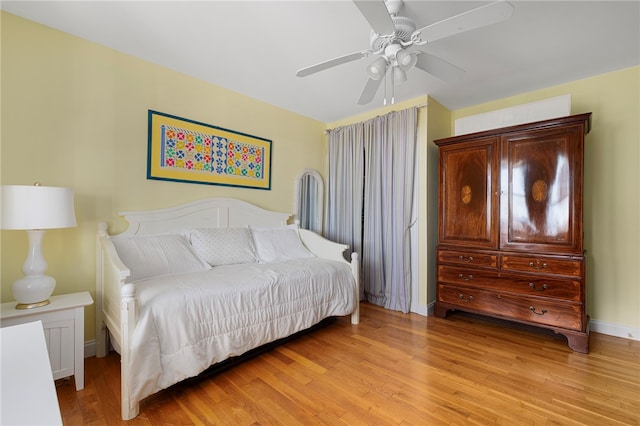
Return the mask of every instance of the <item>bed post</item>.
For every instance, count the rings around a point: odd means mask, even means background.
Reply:
[[[357,252],[352,252],[351,257],[351,268],[356,284],[355,288],[356,294],[356,308],[351,315],[351,324],[359,324],[359,311],[360,291],[359,287],[360,281],[360,275],[359,260]]]
[[[121,346],[121,400],[122,416],[123,420],[129,420],[137,416],[139,412],[139,402],[132,400],[130,385],[130,375],[131,340],[136,322],[135,287],[133,284],[127,284],[122,287],[121,292]]]
[[[104,281],[104,254],[102,248],[102,238],[107,236],[107,224],[104,222],[98,222],[97,226],[96,245],[96,326],[96,357],[105,357],[108,352],[108,335],[105,323],[104,324],[103,307]]]

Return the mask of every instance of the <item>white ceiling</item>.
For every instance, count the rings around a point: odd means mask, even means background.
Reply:
[[[1,8],[8,12],[106,46],[309,117],[328,123],[378,108],[383,104],[384,93],[382,85],[374,101],[364,107],[356,102],[367,80],[366,67],[374,59],[366,58],[302,78],[295,76],[297,70],[334,57],[368,49],[370,26],[350,0],[320,1],[49,1],[1,1]],[[640,1],[511,1],[515,8],[511,20],[432,42],[427,51],[467,71],[459,82],[447,84],[418,69],[409,70],[407,82],[395,88],[395,100],[400,101],[428,94],[449,109],[456,109],[640,64]],[[473,1],[406,1],[400,14],[412,18],[419,28],[488,3]]]

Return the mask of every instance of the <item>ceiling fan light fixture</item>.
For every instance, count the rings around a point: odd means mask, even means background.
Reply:
[[[401,50],[396,53],[396,60],[398,65],[402,71],[407,71],[414,67],[417,61],[417,56],[404,50]]]
[[[387,66],[387,63],[384,57],[380,57],[374,61],[367,69],[369,75],[372,79],[377,80],[381,79],[385,75]]]
[[[393,70],[393,81],[395,85],[398,85],[407,81],[407,76],[405,71],[399,67],[394,67]]]

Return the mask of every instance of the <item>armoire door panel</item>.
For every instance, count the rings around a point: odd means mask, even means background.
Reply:
[[[582,144],[578,143],[583,131],[580,125],[569,128],[539,131],[527,134],[512,134],[502,138],[502,159],[501,180],[503,191],[501,203],[502,214],[501,235],[501,248],[548,250],[554,252],[582,253],[581,202],[576,203],[575,198],[581,194],[582,170]]]
[[[439,243],[473,246],[487,248],[497,248],[498,240],[498,195],[497,191],[498,175],[498,138],[493,138],[474,144],[462,144],[442,148],[440,160],[440,195],[442,202],[440,206],[440,218],[446,218],[439,223]]]

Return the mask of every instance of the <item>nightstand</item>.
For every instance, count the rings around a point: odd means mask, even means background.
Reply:
[[[0,327],[21,324],[40,320],[42,322],[54,380],[71,376],[75,377],[76,390],[84,389],[84,307],[93,303],[89,292],[81,292],[49,297],[51,304],[37,308],[19,310],[15,309],[16,301],[1,304],[0,319]]]

